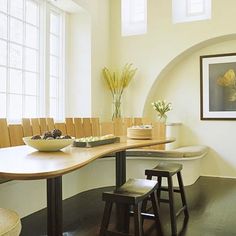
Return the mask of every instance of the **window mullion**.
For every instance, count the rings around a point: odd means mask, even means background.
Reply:
[[[50,28],[48,35],[49,39],[48,43],[49,47],[49,62],[50,66],[49,70],[49,101],[50,107],[49,111],[50,115],[60,120],[64,119],[64,86],[63,75],[64,71],[63,66],[64,49],[63,44],[64,44],[63,39],[64,31],[63,26],[64,28],[64,15],[61,11],[54,7],[49,4],[49,8]],[[50,86],[55,86],[53,87],[50,88]]]
[[[9,100],[10,82],[10,72],[9,68],[10,64],[10,13],[10,3],[8,0],[7,7],[7,53],[6,68],[7,72],[6,83],[6,117],[9,117],[9,107],[10,103]]]
[[[59,111],[60,119],[64,119],[65,117],[65,80],[65,14],[67,13],[63,13],[63,15],[61,18],[61,29],[60,50],[60,65],[64,65],[59,67],[60,69],[59,76],[60,74],[61,81],[59,84],[60,88],[59,99],[59,103],[61,108]],[[61,93],[61,97],[60,95]]]
[[[25,117],[25,98],[26,100],[25,94],[26,96],[25,91],[25,68],[26,70],[25,62],[25,58],[26,54],[25,56],[26,34],[26,1],[24,0],[23,3],[23,37],[22,54],[22,116]]]
[[[41,36],[40,37],[40,69],[39,88],[38,93],[40,98],[39,100],[40,116],[48,116],[48,104],[47,106],[48,94],[47,78],[48,72],[48,58],[47,54],[48,48],[47,37],[48,27],[47,23],[48,17],[47,6],[46,2],[45,2],[41,4],[40,19],[39,18]]]

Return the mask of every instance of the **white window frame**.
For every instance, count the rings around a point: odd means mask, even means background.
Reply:
[[[60,47],[60,51],[58,56],[59,60],[59,67],[58,78],[59,76],[58,92],[57,90],[58,96],[57,117],[54,117],[58,120],[64,120],[65,116],[65,12],[57,8],[51,4],[47,2],[47,11],[46,16],[47,20],[46,35],[46,42],[47,48],[45,54],[45,58],[47,62],[45,66],[46,66],[46,72],[45,79],[46,77],[45,85],[47,94],[46,95],[45,110],[46,116],[50,115],[50,82],[50,52],[49,48],[50,42],[50,12],[54,12],[56,14],[60,15],[60,43],[59,41]]]
[[[143,0],[143,19],[137,20],[136,18],[138,13],[135,12],[135,4],[139,4],[136,2],[134,2],[138,0],[121,0],[121,32],[122,36],[140,35],[148,33],[147,32],[147,0]]]
[[[172,0],[172,19],[174,24],[176,23],[180,23],[205,20],[211,19],[211,0],[178,0]],[[191,12],[191,4],[195,4],[198,2],[200,5],[202,2],[202,11],[196,12]]]
[[[205,0],[187,0],[186,5],[186,14],[188,17],[195,16],[205,15],[206,13],[206,6],[207,8]],[[202,9],[201,11],[191,12],[192,5],[195,6],[193,5],[197,3],[200,4]]]

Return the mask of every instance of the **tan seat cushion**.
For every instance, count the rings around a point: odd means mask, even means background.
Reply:
[[[175,158],[183,158],[184,156],[185,155],[181,152],[171,151],[173,150],[168,151],[162,150],[144,149],[135,149],[131,150],[127,150],[127,156],[137,156],[154,157],[158,157]]]
[[[0,208],[0,236],[19,236],[21,231],[21,223],[19,215],[15,212],[11,210]]]
[[[199,156],[203,155],[207,153],[209,149],[207,146],[199,145],[196,145],[192,146],[185,146],[174,149],[173,151],[180,152],[184,154],[184,157],[192,157]]]
[[[203,155],[207,153],[209,148],[206,146],[200,145],[196,145],[194,146],[185,146],[171,150],[162,150],[142,149],[138,149],[128,150],[127,152],[127,156],[137,156],[154,157],[173,158],[188,158],[195,157]]]

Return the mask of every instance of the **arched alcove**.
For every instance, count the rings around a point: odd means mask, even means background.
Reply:
[[[235,121],[218,121],[200,120],[200,55],[210,55],[236,52],[236,35],[232,34],[202,42],[188,49],[179,55],[167,65],[157,77],[146,99],[144,111],[144,116],[155,117],[155,111],[152,109],[151,102],[158,99],[165,99],[173,104],[173,110],[168,113],[168,118],[167,122],[182,122],[179,145],[206,145],[210,147],[210,152],[202,161],[201,175],[222,176],[235,177],[236,172],[235,171],[236,164],[235,157],[235,152],[233,146],[233,142],[236,131]]]
[[[199,59],[200,55],[235,52],[235,48],[230,46],[232,41],[236,40],[236,34],[227,35],[218,37],[203,41],[187,49],[177,56],[171,61],[167,65],[160,73],[156,78],[147,96],[144,107],[143,112],[143,117],[149,117],[154,118],[155,114],[150,104],[154,101],[158,99],[165,99],[173,103],[175,101],[168,100],[168,96],[172,100],[173,96],[169,96],[173,91],[178,91],[184,95],[184,91],[182,91],[183,86],[180,84],[175,84],[176,72],[181,65],[189,63],[188,67],[186,71],[186,82],[189,81],[188,76],[192,77],[194,75],[198,81],[196,83],[198,89],[200,84]],[[173,116],[170,112],[170,116],[178,120],[182,118],[177,115]],[[190,75],[187,76],[187,71],[194,66],[194,68]],[[188,61],[192,59],[192,63]],[[184,98],[182,102],[186,101]],[[216,45],[221,45],[219,47]]]

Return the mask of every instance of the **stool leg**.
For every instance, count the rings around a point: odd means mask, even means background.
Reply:
[[[126,217],[128,213],[127,212],[128,210],[125,204],[121,203],[116,203],[116,230],[120,232],[125,232],[127,229],[127,217]]]
[[[147,178],[145,179],[151,180],[152,178],[152,176],[151,175],[147,175]]]
[[[147,212],[147,205],[148,199],[144,199],[142,205],[142,212]],[[151,175],[147,175],[147,179],[150,180],[152,179],[152,176]],[[143,218],[143,220],[144,220],[144,219]]]
[[[163,235],[162,225],[160,216],[160,212],[157,200],[156,195],[157,194],[153,193],[151,195],[152,206],[155,218],[156,226],[157,224],[157,229],[161,236],[162,235]]]
[[[184,210],[185,217],[188,218],[189,216],[189,214],[187,204],[185,192],[182,178],[181,172],[178,172],[177,175],[179,186],[181,195],[182,203],[183,207],[185,207]]]
[[[168,176],[170,177],[167,177],[168,181],[168,185],[169,201],[170,213],[171,225],[172,235],[177,235],[177,230],[176,219],[176,215],[174,205],[174,195],[173,186],[172,177]]]
[[[134,206],[134,224],[135,232],[135,236],[143,236],[143,232],[142,221],[141,212],[142,202],[139,203],[135,205]]]
[[[129,205],[125,205],[124,208],[124,233],[127,233],[128,235],[129,231],[130,217],[130,207]]]
[[[108,228],[110,218],[112,207],[112,202],[106,202],[105,206],[104,211],[102,222],[100,230],[100,232],[99,236],[105,236],[106,234],[106,232]]]
[[[162,181],[162,177],[160,176],[159,175],[157,180],[158,182],[157,194],[157,198],[159,206],[160,206],[161,193]]]

